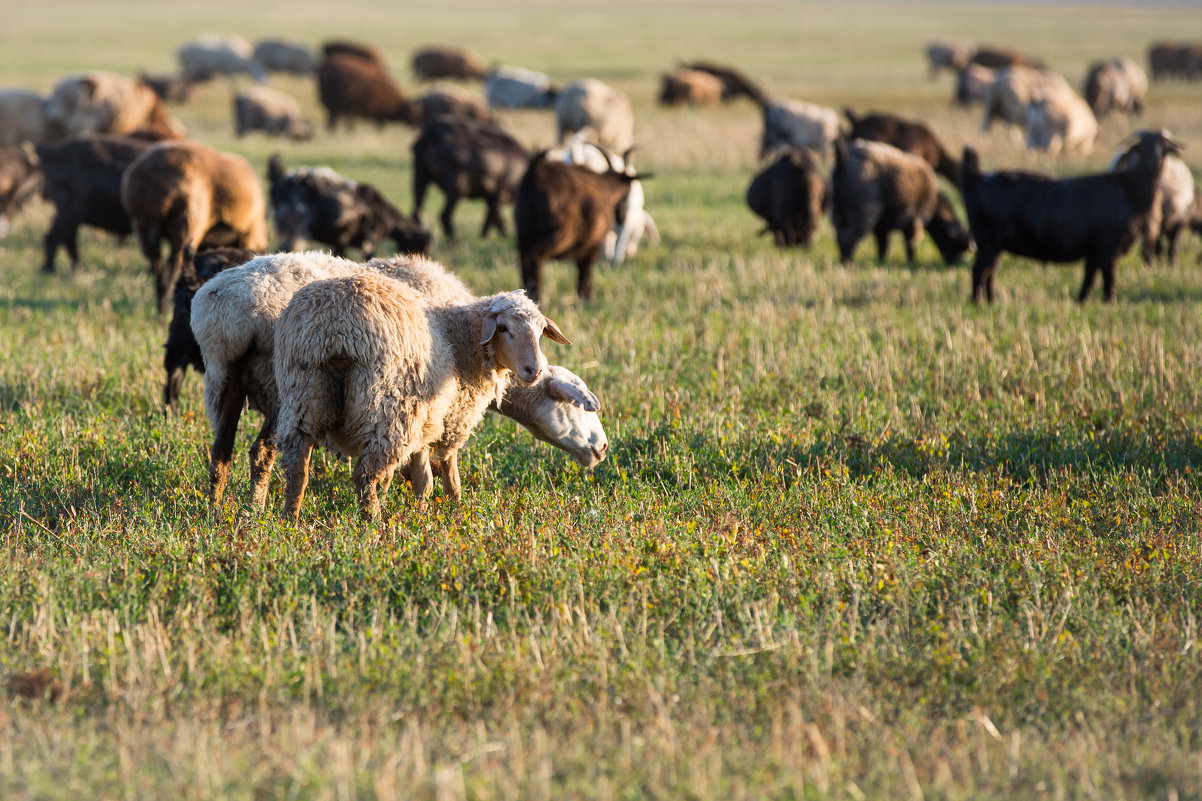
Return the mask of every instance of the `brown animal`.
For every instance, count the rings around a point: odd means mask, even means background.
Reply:
[[[1008,48],[988,46],[983,46],[977,48],[970,58],[969,63],[978,65],[992,69],[999,69],[1004,67],[1025,66],[1040,70],[1047,69],[1047,65],[1041,60]]]
[[[346,120],[349,126],[357,117],[372,120],[379,126],[390,121],[399,121],[415,125],[420,123],[420,105],[406,99],[397,85],[391,78],[381,63],[353,51],[344,51],[327,45],[326,54],[318,67],[317,75],[319,98],[327,114],[327,129],[333,131],[340,120]]]
[[[23,147],[0,147],[0,237],[5,236],[8,230],[10,217],[14,214],[32,197],[36,195],[42,183],[42,175],[37,154],[28,144]]]
[[[761,88],[740,71],[732,67],[705,61],[697,61],[691,63],[681,64],[683,68],[708,73],[720,79],[723,84],[722,100],[726,102],[742,96],[747,97],[762,106],[767,102],[767,97]]]
[[[487,71],[479,56],[469,49],[446,46],[428,46],[417,51],[413,56],[412,65],[414,76],[419,80],[454,79],[464,79],[483,80]]]
[[[151,88],[160,99],[167,103],[186,103],[190,98],[194,82],[189,75],[184,73],[166,74],[148,74],[143,72],[138,75],[139,82]]]
[[[601,254],[606,237],[614,223],[616,206],[628,195],[632,181],[651,177],[612,169],[600,175],[583,166],[547,160],[546,151],[534,156],[519,185],[515,200],[515,223],[522,281],[528,295],[537,302],[540,296],[543,263],[551,258],[575,261],[578,268],[578,294],[582,300],[590,300],[592,288],[592,265]]]
[[[718,104],[722,99],[725,86],[722,80],[707,72],[683,68],[679,68],[673,72],[662,76],[661,90],[659,100],[662,106],[690,105],[697,106]]]
[[[889,113],[873,112],[858,116],[848,107],[843,110],[851,125],[847,140],[860,139],[884,142],[901,150],[921,157],[938,173],[958,187],[960,166],[959,161],[949,154],[932,130],[922,122],[907,120]]]
[[[484,122],[494,122],[494,116],[484,98],[457,86],[446,84],[437,84],[424,93],[420,100],[420,118],[415,118],[411,123],[417,125],[434,120],[440,116],[454,115],[466,117]]]
[[[157,309],[161,315],[167,311],[173,289],[186,263],[190,263],[198,250],[210,247],[240,247],[265,251],[267,240],[264,197],[255,171],[245,159],[234,154],[224,153],[197,142],[180,141],[158,144],[135,160],[125,173],[122,185],[122,204],[130,216],[142,250],[155,277]],[[170,253],[165,264],[161,259],[162,239],[169,241]]]
[[[29,90],[17,88],[0,89],[0,146],[16,146],[27,140],[36,144],[52,141],[60,135],[48,118],[47,113],[48,100],[37,93]]]
[[[168,130],[178,137],[185,135],[184,127],[171,116],[153,89],[133,79],[109,72],[90,72],[69,76],[58,83],[52,92],[47,108],[47,116],[60,130],[63,136],[76,137],[91,134],[125,135],[146,127]]]

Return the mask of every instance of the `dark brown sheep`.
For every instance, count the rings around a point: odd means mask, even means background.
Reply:
[[[474,80],[483,80],[487,71],[479,56],[469,49],[446,46],[428,46],[417,51],[413,56],[412,65],[414,76],[419,80],[453,79]]]
[[[1047,69],[1046,62],[1010,48],[991,46],[979,46],[971,57],[969,63],[993,69],[1016,66],[1025,66],[1041,70]]]
[[[716,105],[721,101],[725,90],[725,84],[720,78],[707,72],[683,68],[679,68],[673,72],[662,76],[661,90],[659,100],[660,104],[664,106],[689,105],[695,106]]]
[[[396,121],[417,125],[420,118],[420,105],[406,99],[381,64],[354,53],[342,53],[335,51],[333,55],[327,54],[318,67],[317,75],[319,99],[327,113],[327,129],[333,131],[340,120],[346,120],[349,126],[356,117],[371,120],[382,126],[385,122]]]
[[[808,149],[788,148],[783,151],[774,163],[755,176],[748,190],[746,199],[751,210],[767,222],[764,231],[773,233],[778,247],[802,246],[809,247],[813,234],[827,207],[828,196],[827,183],[812,152]]]
[[[444,84],[434,86],[423,94],[420,99],[420,118],[414,118],[410,123],[420,125],[443,116],[453,115],[466,117],[485,122],[491,122],[495,119],[485,99],[457,86]]]
[[[191,262],[197,250],[209,247],[229,246],[262,250],[267,248],[265,203],[258,177],[249,163],[240,156],[219,151],[197,142],[179,141],[156,144],[135,160],[125,173],[122,185],[122,204],[132,220],[142,250],[155,277],[157,307],[160,314],[166,313],[174,287],[187,263]],[[170,243],[170,254],[165,264],[161,259],[161,245],[164,238]]]
[[[611,169],[606,173],[598,174],[583,166],[552,161],[542,151],[532,159],[519,185],[515,201],[515,223],[522,281],[528,295],[537,301],[540,296],[543,264],[550,259],[575,261],[578,268],[577,292],[581,300],[590,300],[592,291],[592,265],[602,252],[606,236],[614,224],[616,205],[628,195],[632,181],[650,177]]]
[[[723,83],[722,101],[730,101],[741,96],[749,98],[761,106],[768,102],[768,98],[761,88],[740,71],[732,67],[705,61],[697,61],[680,65],[684,68],[708,73],[720,79]]]
[[[847,139],[861,139],[884,142],[901,150],[921,157],[938,173],[958,187],[960,167],[958,160],[951,156],[931,129],[923,123],[904,119],[896,115],[873,111],[859,117],[848,107],[843,110],[851,125]]]

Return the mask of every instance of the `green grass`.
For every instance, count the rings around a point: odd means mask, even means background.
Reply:
[[[978,114],[948,108],[949,78],[929,83],[918,51],[932,34],[1014,44],[1044,56],[1077,84],[1091,58],[1141,53],[1152,38],[1202,39],[1202,18],[1193,9],[752,3],[570,5],[523,0],[523,4],[295,3],[164,6],[57,3],[6,20],[0,82],[45,88],[74,68],[169,69],[176,44],[201,31],[360,37],[380,44],[407,88],[407,54],[421,42],[467,42],[491,59],[547,70],[562,80],[597,74],[633,97],[649,206],[665,238],[620,268],[601,266],[590,306],[573,302],[574,268],[550,265],[546,309],[575,344],[548,354],[579,372],[602,398],[611,457],[591,474],[503,419],[485,420],[463,460],[464,501],[416,503],[402,486],[388,497],[386,522],[359,523],[347,467],[320,453],[298,527],[281,522],[278,485],[267,514],[248,508],[245,458],[238,459],[230,507],[210,511],[205,500],[209,432],[195,375],[185,383],[181,415],[165,419],[159,408],[165,323],[152,314],[153,287],[133,244],[85,230],[81,274],[37,275],[48,207],[27,208],[0,245],[0,674],[0,798],[256,799],[1202,798],[1202,668],[1198,642],[1202,600],[1202,325],[1199,239],[1188,239],[1177,267],[1122,260],[1114,304],[1072,302],[1083,269],[1003,259],[993,307],[971,307],[967,269],[944,267],[924,242],[917,267],[875,262],[865,242],[853,267],[840,267],[828,224],[810,252],[774,250],[741,200],[754,169],[759,122],[752,106],[672,112],[654,107],[657,73],[680,57],[739,63],[772,91],[830,104],[889,108],[928,119],[950,143],[980,146],[986,166],[1030,166],[1070,173],[1100,168],[1131,123],[1109,119],[1090,158],[1043,162],[978,129]],[[243,153],[260,169],[277,146],[290,164],[329,163],[409,207],[409,130],[361,128],[298,145],[232,138],[228,86],[209,85],[178,116],[198,138]],[[435,253],[480,293],[512,288],[518,280],[513,242],[476,238],[483,211],[471,202],[459,210],[460,243],[437,242]],[[1202,132],[1198,85],[1154,85],[1142,125],[1166,125],[1187,142],[1195,173]],[[528,112],[504,118],[532,147],[551,143],[550,118]],[[303,81],[279,81],[316,115],[316,99]],[[47,692],[31,700],[16,690],[24,678]]]

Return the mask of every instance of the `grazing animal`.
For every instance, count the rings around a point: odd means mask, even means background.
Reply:
[[[160,99],[151,88],[133,79],[110,72],[91,72],[71,75],[59,82],[53,90],[46,108],[47,117],[64,137],[75,137],[92,134],[128,135],[140,129],[149,127],[163,130],[177,137],[185,136],[185,128],[171,116]]]
[[[50,142],[60,137],[60,133],[49,118],[47,112],[48,100],[36,92],[18,88],[0,89],[0,146],[16,146],[26,141],[37,144]]]
[[[422,80],[452,79],[473,80],[484,79],[486,70],[478,55],[468,49],[445,46],[428,46],[416,51],[412,59],[412,68],[415,78]]]
[[[633,143],[633,114],[630,102],[624,94],[596,79],[586,79],[569,84],[560,91],[556,98],[557,142],[563,142],[567,136],[587,128],[594,134],[597,143],[616,152],[625,152]]]
[[[487,122],[494,121],[492,111],[484,99],[458,86],[446,84],[435,84],[420,97],[420,115],[413,122],[419,126],[426,121],[431,121],[441,116],[454,115],[467,117]]]
[[[152,143],[127,137],[90,136],[65,141],[55,145],[37,145],[37,153],[44,175],[43,196],[55,206],[55,214],[44,240],[44,262],[41,269],[46,273],[54,273],[57,252],[60,246],[66,246],[73,272],[79,269],[78,230],[81,225],[93,226],[122,237],[133,232],[133,224],[122,203],[122,179],[127,168],[140,156],[152,147]]]
[[[978,103],[984,104],[988,96],[989,89],[996,78],[996,71],[986,67],[971,64],[957,73],[956,86],[953,101],[956,105],[967,106]]]
[[[331,40],[323,44],[322,49],[323,56],[328,58],[345,56],[357,58],[373,64],[383,70],[387,68],[382,56],[376,48],[366,43],[347,40]]]
[[[696,61],[691,63],[680,64],[682,68],[708,73],[720,79],[723,83],[722,101],[726,102],[741,97],[745,97],[762,106],[767,102],[767,97],[760,87],[739,70],[729,66],[707,61]]]
[[[1054,156],[1063,149],[1074,151],[1086,155],[1091,152],[1098,129],[1097,121],[1088,104],[1064,82],[1050,82],[1044,84],[1040,93],[1032,98],[1027,109],[1026,142],[1028,148],[1047,152]]]
[[[313,51],[308,45],[294,40],[277,38],[264,38],[255,43],[252,56],[267,72],[291,74],[301,76],[307,76],[316,72],[317,60]]]
[[[1077,301],[1085,301],[1099,271],[1102,275],[1105,301],[1113,298],[1115,263],[1132,247],[1142,221],[1156,200],[1156,188],[1165,157],[1179,152],[1176,142],[1161,132],[1140,132],[1132,149],[1137,157],[1130,166],[1119,171],[1061,179],[1014,170],[982,174],[978,154],[971,148],[964,149],[962,191],[977,251],[973,267],[972,301],[994,300],[993,279],[1001,252],[1052,262],[1085,261],[1085,275]]]
[[[182,72],[195,81],[206,81],[218,76],[232,77],[244,73],[260,83],[266,79],[266,71],[263,64],[255,58],[254,48],[249,41],[240,36],[202,35],[181,45],[176,52]]]
[[[460,199],[477,198],[486,200],[488,209],[481,234],[484,238],[493,227],[502,237],[507,235],[505,223],[500,210],[502,205],[512,203],[519,183],[529,161],[529,155],[519,142],[498,126],[466,117],[451,115],[429,120],[413,145],[414,219],[419,218],[427,189],[431,183],[437,185],[443,193],[445,201],[440,217],[443,233],[454,240],[453,212]]]
[[[5,237],[9,228],[9,219],[21,209],[28,200],[37,194],[43,183],[43,178],[38,157],[33,148],[27,144],[21,147],[0,146],[0,237]]]
[[[161,142],[137,157],[124,174],[121,194],[122,204],[132,220],[143,253],[155,278],[157,308],[160,314],[165,314],[176,282],[197,251],[209,247],[227,246],[263,250],[267,245],[264,197],[257,176],[249,163],[239,155],[218,151],[196,141]],[[161,258],[161,243],[165,238],[171,251],[165,263]]]
[[[994,80],[987,89],[984,101],[985,110],[982,122],[982,131],[988,132],[994,120],[999,120],[1009,124],[1013,135],[1017,135],[1017,131],[1025,129],[1028,123],[1028,109],[1034,99],[1041,97],[1049,88],[1072,91],[1063,78],[1058,75],[1021,66],[1000,69],[996,72]]]
[[[286,172],[281,158],[276,154],[269,159],[268,172],[271,205],[281,250],[293,251],[301,249],[309,239],[330,246],[338,256],[350,247],[359,248],[368,259],[385,239],[391,238],[401,253],[427,253],[431,243],[431,237],[416,218],[407,217],[394,206],[372,185],[354,181],[328,168],[299,168]]]
[[[1008,48],[988,46],[976,47],[971,56],[969,63],[993,69],[998,69],[1017,66],[1028,67],[1038,70],[1045,70],[1048,66],[1041,60]]]
[[[1109,61],[1093,63],[1087,75],[1084,88],[1084,98],[1099,121],[1111,112],[1120,112],[1138,115],[1142,112],[1149,81],[1145,72],[1131,59],[1120,57]]]
[[[194,81],[186,73],[166,74],[159,74],[153,75],[142,72],[138,74],[138,81],[152,90],[164,103],[185,104],[190,99]]]
[[[1180,237],[1191,221],[1198,195],[1190,169],[1178,155],[1168,154],[1164,158],[1156,185],[1154,200],[1142,223],[1140,232],[1142,237],[1141,255],[1144,262],[1148,263],[1166,254],[1170,265],[1175,263]],[[1118,150],[1110,166],[1111,171],[1122,170],[1130,167],[1140,156],[1133,143],[1129,143]],[[1162,135],[1169,137],[1168,132],[1161,130]]]
[[[670,73],[665,73],[662,77],[659,103],[664,106],[688,105],[695,106],[716,105],[722,100],[725,84],[721,79],[708,72],[683,68],[679,68]]]
[[[614,225],[616,207],[629,192],[632,181],[650,177],[610,168],[605,174],[597,174],[583,166],[551,161],[543,151],[532,159],[519,185],[515,201],[515,223],[522,281],[526,291],[536,303],[541,296],[542,268],[547,259],[562,259],[576,262],[578,270],[577,292],[581,300],[590,300],[592,292],[592,266],[602,251],[607,234]]]
[[[305,141],[312,138],[315,129],[310,121],[302,117],[299,105],[291,95],[265,86],[252,86],[238,92],[233,101],[233,114],[235,122],[235,134],[240,138],[250,131],[262,131],[272,136],[285,136],[296,141]]]
[[[884,260],[887,254],[889,233],[895,229],[904,232],[907,262],[915,263],[915,248],[927,221],[935,217],[938,199],[938,190],[934,172],[925,160],[881,142],[857,140],[848,145],[840,138],[835,145],[835,165],[831,178],[831,214],[841,258],[845,264],[850,263],[856,246],[870,231],[876,238],[878,259]],[[952,262],[962,254],[941,253],[946,262]]]
[[[187,368],[191,366],[194,370],[203,374],[204,370],[203,356],[191,328],[191,307],[194,296],[199,287],[221,271],[246,263],[260,254],[256,251],[239,248],[217,248],[197,254],[190,269],[186,269],[174,292],[174,310],[164,349],[164,365],[166,376],[163,392],[164,409],[169,412],[177,412],[180,392]]]
[[[746,199],[751,210],[765,221],[765,232],[773,232],[777,247],[810,246],[813,235],[828,206],[828,192],[827,183],[811,150],[790,148],[782,151],[774,163],[757,174],[748,189]]]
[[[884,142],[906,152],[923,158],[937,172],[958,187],[960,168],[959,162],[949,154],[932,130],[924,123],[904,119],[892,114],[881,112],[871,112],[859,117],[848,107],[844,111],[851,125],[846,139],[861,139]]]
[[[1179,78],[1187,80],[1195,80],[1202,76],[1202,45],[1195,44],[1167,42],[1155,42],[1149,48],[1148,54],[1149,70],[1152,80],[1162,80],[1170,78]]]
[[[946,69],[958,73],[968,67],[975,49],[973,45],[966,43],[931,41],[923,48],[928,61],[930,79],[935,79],[941,70]]]
[[[831,145],[839,135],[839,115],[832,109],[802,101],[790,99],[779,99],[765,103],[762,107],[763,119],[763,131],[759,158],[763,158],[776,149],[782,147],[811,148],[824,157],[829,154]]]
[[[421,114],[421,104],[406,99],[381,63],[353,50],[345,49],[348,45],[326,45],[324,56],[317,69],[319,99],[327,114],[327,129],[332,132],[340,120],[346,120],[349,127],[356,118],[368,119],[380,126],[387,122],[398,121],[413,125],[419,121]]]
[[[485,78],[484,84],[487,103],[493,108],[515,109],[519,108],[546,109],[554,106],[559,89],[547,75],[517,67],[499,66],[492,69]]]

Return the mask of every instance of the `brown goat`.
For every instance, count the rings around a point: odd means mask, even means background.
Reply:
[[[428,46],[417,51],[412,58],[412,68],[415,77],[420,80],[453,79],[483,79],[486,74],[486,68],[478,55],[468,49],[445,46]]]
[[[722,100],[725,84],[720,78],[706,72],[684,68],[679,68],[671,73],[663,75],[659,103],[664,106],[686,105],[716,105]]]
[[[348,124],[356,118],[365,118],[374,121],[380,126],[389,121],[399,121],[417,125],[420,119],[420,104],[407,100],[380,62],[355,53],[333,50],[327,45],[327,54],[318,67],[317,75],[319,98],[327,113],[327,129],[332,132],[340,119],[346,119]]]
[[[543,263],[551,258],[575,261],[578,268],[577,292],[582,300],[591,299],[593,262],[601,255],[606,236],[614,224],[616,206],[628,195],[632,181],[650,177],[619,172],[611,168],[607,173],[597,174],[584,166],[550,161],[544,151],[533,158],[518,187],[514,211],[522,281],[527,294],[537,302],[540,296]]]
[[[142,250],[155,277],[157,309],[163,315],[169,306],[172,292],[186,264],[191,262],[197,250],[209,247],[240,247],[264,251],[267,246],[265,203],[258,177],[250,164],[240,156],[221,152],[197,142],[179,141],[156,145],[137,158],[126,171],[122,183],[122,203],[131,219]],[[161,259],[161,244],[164,237],[170,243],[170,254],[165,264]]]

